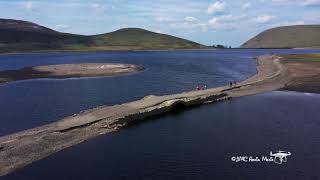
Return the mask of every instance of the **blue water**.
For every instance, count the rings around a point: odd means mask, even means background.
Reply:
[[[317,52],[317,50],[219,50],[215,51],[180,51],[158,52],[124,52],[78,53],[42,53],[26,54],[4,55],[0,55],[0,70],[18,69],[24,67],[49,64],[78,63],[97,63],[101,62],[124,63],[138,64],[148,68],[144,72],[132,75],[125,76],[98,78],[88,78],[61,80],[46,79],[36,80],[30,80],[15,82],[3,85],[0,84],[0,136],[52,122],[81,111],[101,105],[112,105],[139,99],[147,95],[160,95],[178,93],[192,90],[199,84],[205,84],[209,87],[214,87],[224,85],[231,81],[240,81],[250,76],[256,72],[255,67],[256,63],[252,58],[258,55],[265,54],[273,52],[278,53],[296,53]]]
[[[318,96],[314,95],[297,94],[276,92],[262,95],[241,98],[236,100],[215,105],[205,106],[173,116],[166,116],[81,144],[51,156],[7,177],[9,179],[59,179],[193,179],[210,179],[226,177],[234,179],[240,177],[264,177],[255,172],[278,178],[278,171],[292,178],[296,175],[318,175],[309,164],[306,169],[298,164],[298,160],[307,165],[308,161],[316,162],[302,155],[311,152],[317,152],[317,148],[310,149],[319,142],[319,125],[316,120],[317,111],[314,107],[319,107]],[[235,80],[240,81],[255,73],[255,62],[252,58],[259,55],[271,53],[283,54],[320,52],[319,50],[218,50],[215,51],[124,52],[78,53],[44,53],[5,55],[0,55],[0,70],[16,69],[29,66],[49,64],[76,63],[91,63],[104,62],[137,64],[145,66],[147,71],[127,76],[96,78],[87,78],[60,80],[48,79],[19,81],[0,85],[0,136],[52,122],[85,109],[91,108],[101,105],[112,105],[142,98],[147,95],[161,95],[193,90],[197,84],[205,84],[209,87],[215,87],[223,85]],[[236,165],[229,161],[232,154],[254,153],[263,155],[281,149],[297,154],[284,166],[251,165]],[[290,122],[292,126],[288,126],[286,122]],[[317,161],[319,156],[314,156]]]
[[[97,138],[65,150],[35,163],[4,178],[11,180],[25,179],[70,180],[74,179],[81,180],[101,179],[124,180],[159,180],[190,180],[199,179],[203,180],[222,179],[256,180],[275,179],[299,180],[306,179],[320,179],[320,173],[318,169],[320,165],[320,124],[319,117],[320,95],[289,92],[272,92],[266,94],[244,97],[188,110],[179,114],[169,115],[156,119],[151,119],[145,122],[120,131]],[[231,157],[243,155],[250,156],[268,156],[270,151],[289,151],[293,154],[287,158],[289,162],[279,165],[272,162],[250,163],[236,163],[231,161]]]

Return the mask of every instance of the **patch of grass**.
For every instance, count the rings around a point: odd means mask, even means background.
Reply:
[[[299,61],[320,62],[320,54],[294,54],[290,55],[282,55],[280,56],[286,60],[295,60]]]

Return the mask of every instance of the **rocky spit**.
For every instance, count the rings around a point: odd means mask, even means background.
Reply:
[[[15,70],[10,70],[0,71],[0,83],[7,83],[7,82],[23,80],[30,79],[51,78],[58,79],[72,78],[92,77],[115,76],[120,75],[138,72],[144,70],[144,67],[138,65],[126,64],[104,63],[85,63],[81,64],[67,64],[47,65],[30,67],[26,67],[21,69]]]

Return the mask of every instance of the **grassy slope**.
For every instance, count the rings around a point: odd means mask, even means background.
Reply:
[[[275,28],[267,30],[261,33],[248,41],[241,46],[243,48],[287,48],[320,47],[320,25],[300,25],[298,26],[288,26]]]
[[[168,35],[156,33],[136,28],[125,28],[127,29],[122,29],[114,32],[101,35],[93,36],[95,44],[99,46],[105,46],[128,47],[133,48],[152,49],[159,49],[168,48],[172,49],[187,48],[198,48],[202,47],[201,45],[187,40]]]
[[[291,55],[281,55],[282,59],[283,57],[282,63],[284,63],[288,73],[288,76],[292,78],[291,79],[282,89],[282,90],[291,91],[306,92],[311,93],[319,93],[320,91],[320,54],[302,54],[298,55],[294,54],[289,54]]]
[[[309,61],[309,62],[313,61],[317,62],[315,61],[320,61],[320,54],[292,54],[288,55],[282,55],[280,56],[287,60],[292,60],[305,61]]]
[[[75,50],[80,51],[103,50],[131,50],[154,49],[180,49],[201,48],[206,47],[194,42],[172,36],[167,35],[136,28],[131,28],[121,29],[117,31],[100,35],[88,36],[77,35],[73,34],[61,33],[33,23],[22,21],[0,19],[0,52],[25,51],[50,50]]]

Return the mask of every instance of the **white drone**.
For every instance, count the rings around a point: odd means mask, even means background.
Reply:
[[[273,156],[274,158],[274,162],[278,164],[282,164],[283,162],[287,162],[287,156],[290,156],[291,154],[290,152],[280,151],[280,150],[276,153],[272,153],[272,151],[270,152],[270,156]]]

